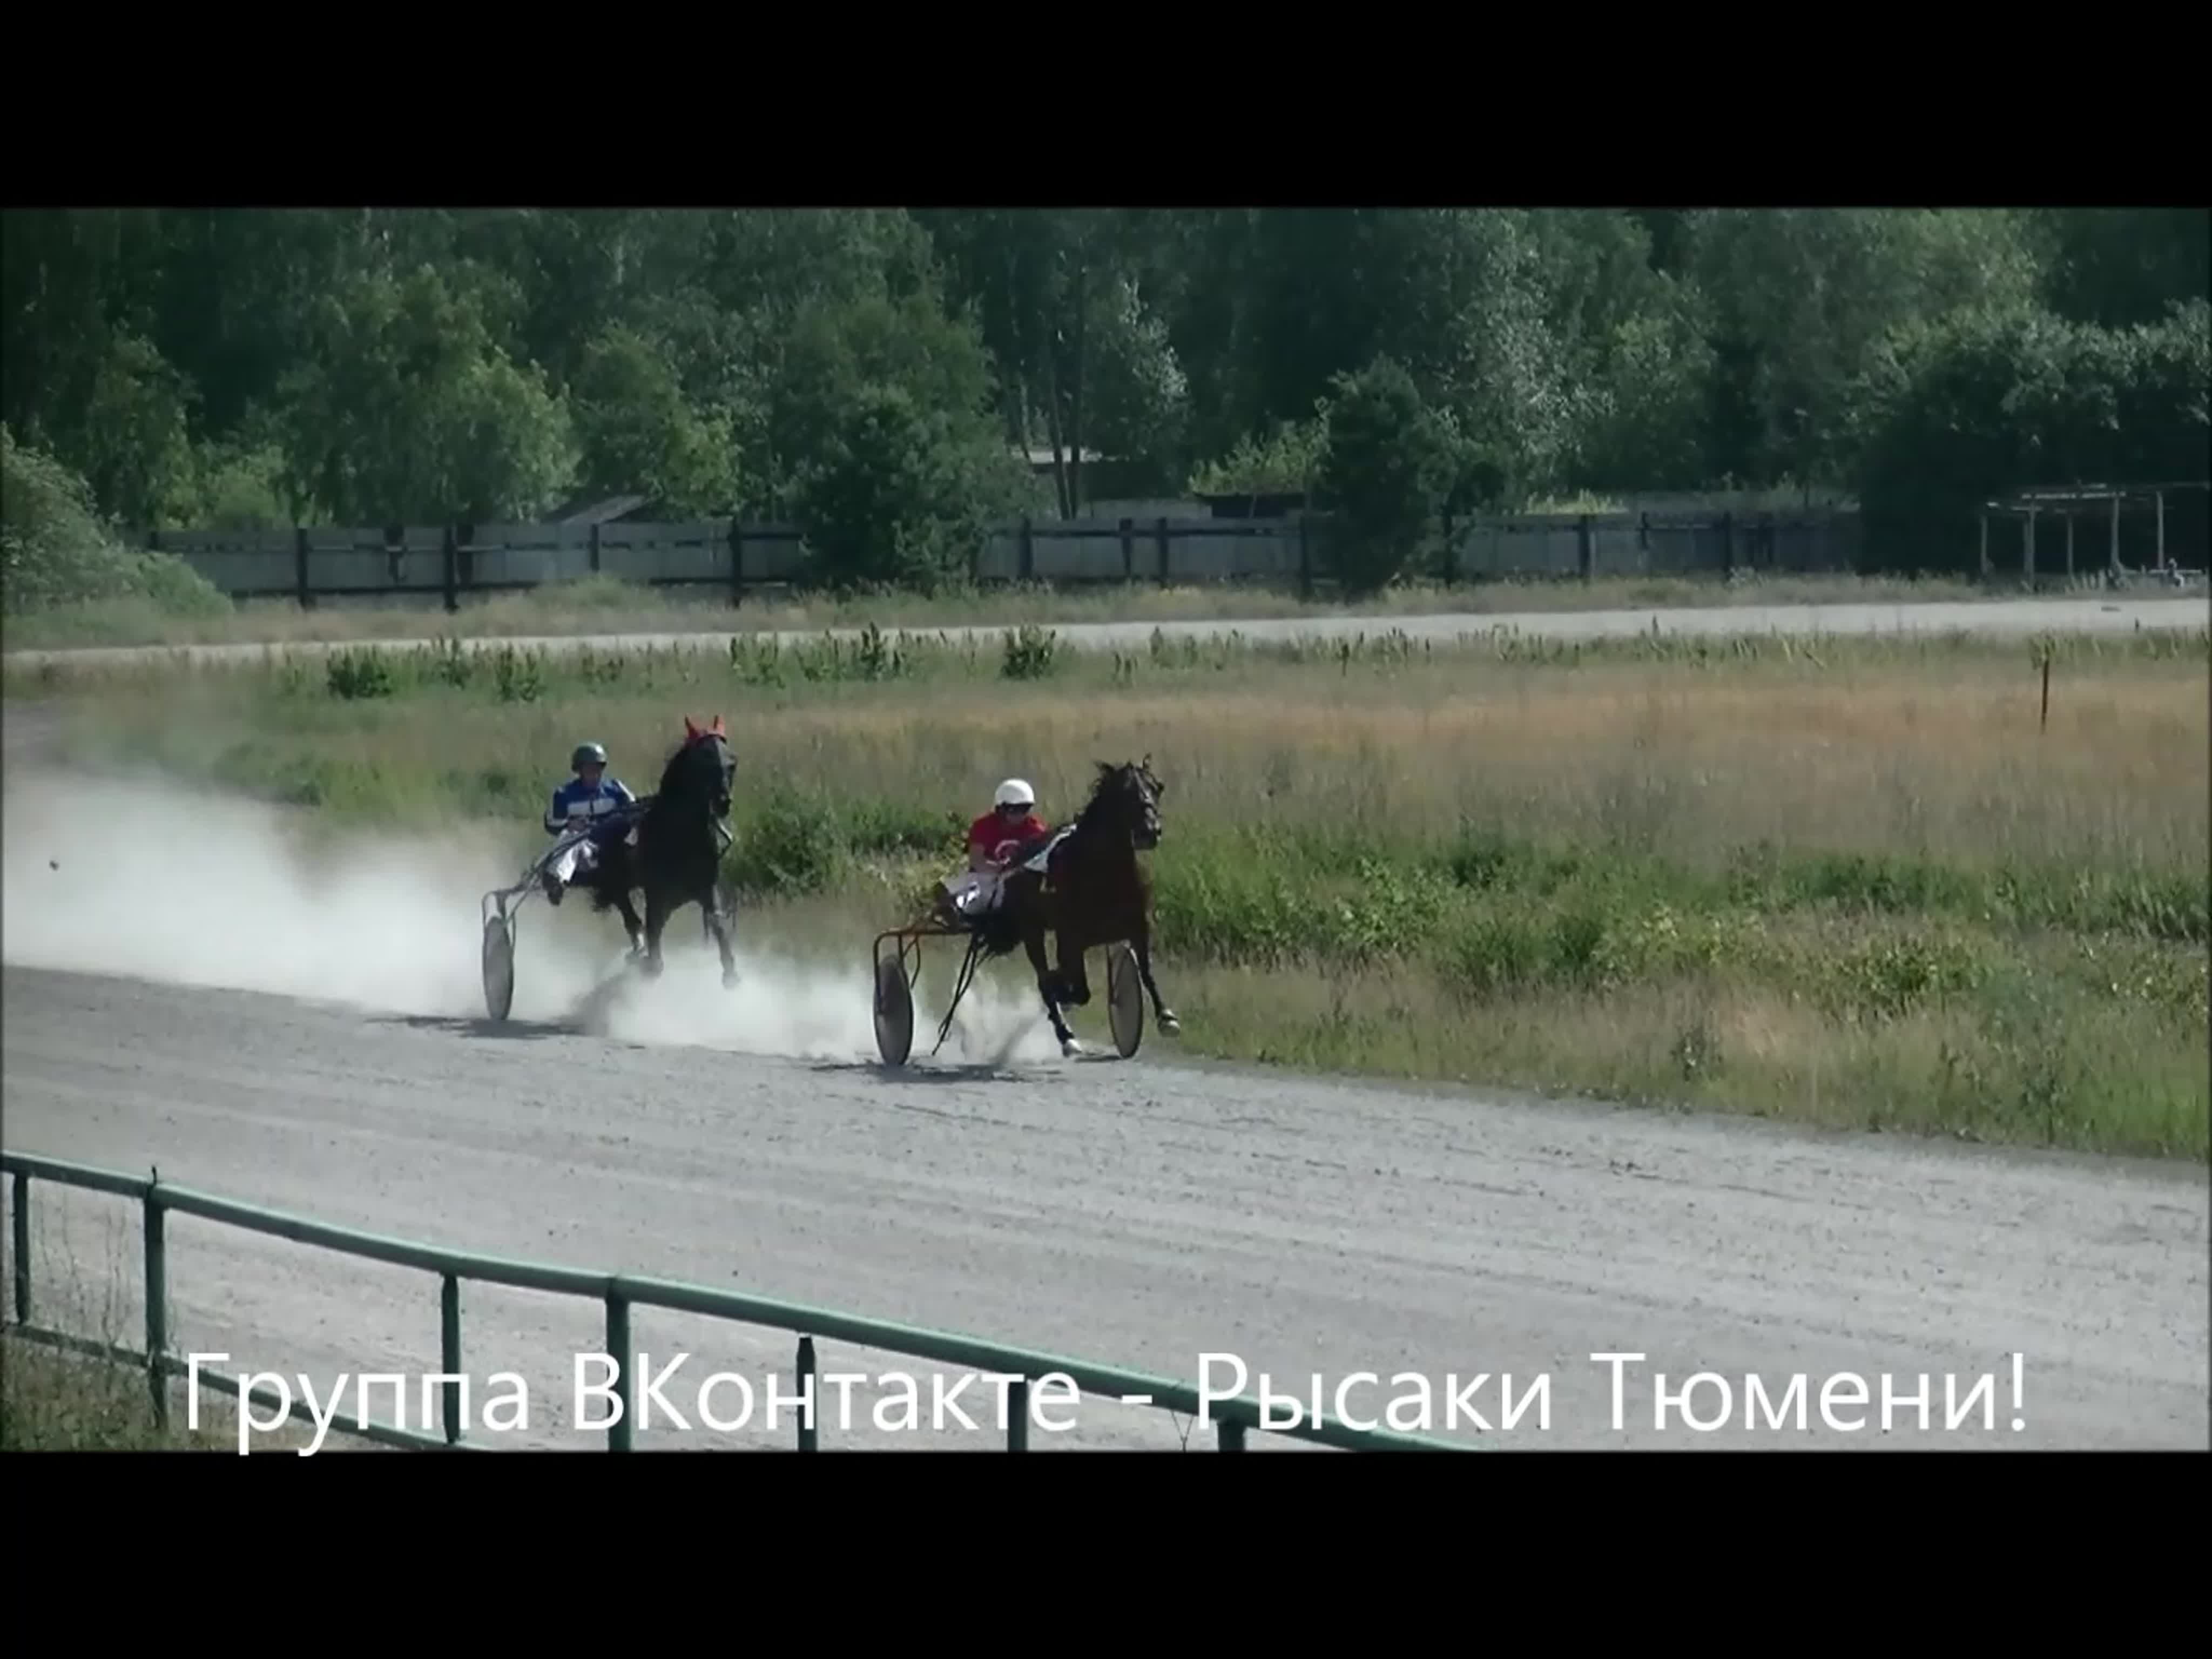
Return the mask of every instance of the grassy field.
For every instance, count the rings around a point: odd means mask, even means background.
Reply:
[[[126,1366],[67,1353],[27,1341],[10,1332],[0,1337],[0,1451],[68,1451],[235,1450],[234,1419],[225,1418],[221,1433],[204,1414],[198,1431],[187,1426],[181,1413],[173,1413],[166,1430],[155,1422],[144,1374]]]
[[[1072,653],[1030,629],[990,647],[734,641],[726,654],[337,653],[327,661],[121,670],[60,679],[10,669],[9,696],[47,697],[125,756],[379,826],[504,819],[519,860],[544,844],[536,819],[574,740],[600,738],[634,788],[649,790],[686,714],[726,716],[741,761],[738,838],[730,860],[754,935],[845,965],[958,858],[958,829],[1008,772],[1035,781],[1048,818],[1073,812],[1096,761],[1150,754],[1166,784],[1166,842],[1155,855],[1163,989],[1183,1020],[1182,1048],[1228,1058],[1667,1102],[1814,1122],[2204,1158],[2208,1094],[2208,713],[2212,639],[2198,632],[2011,645],[1948,638],[1415,645],[1390,634],[1354,644],[1264,645],[1156,641],[1151,651]],[[2047,729],[2041,720],[2039,652],[2052,661]],[[1026,988],[1019,960],[992,976]]]
[[[797,630],[876,626],[915,629],[1128,621],[1209,621],[1303,617],[1471,613],[1758,604],[1904,603],[2017,597],[2020,585],[1986,586],[1962,580],[1862,578],[1841,575],[1711,580],[1671,578],[1406,586],[1365,603],[1303,602],[1292,593],[1261,586],[1216,585],[1166,587],[1146,583],[1059,591],[1045,584],[988,588],[931,597],[891,592],[843,600],[753,597],[734,610],[720,593],[691,597],[597,577],[470,604],[451,617],[434,603],[393,605],[336,602],[303,611],[293,600],[217,601],[204,611],[181,611],[137,597],[76,604],[6,618],[8,650],[422,637]]]
[[[155,1422],[144,1372],[118,1363],[72,1353],[27,1341],[10,1331],[0,1335],[0,1451],[199,1451],[237,1454],[240,1425],[234,1403],[219,1394],[204,1395],[198,1428],[191,1427],[179,1390],[173,1389],[168,1425]],[[274,1431],[260,1428],[266,1417],[253,1418],[250,1447],[260,1452],[294,1453],[313,1443],[313,1425],[291,1423]],[[381,1449],[376,1443],[332,1431],[317,1451]]]
[[[145,1371],[114,1358],[64,1351],[25,1339],[13,1327],[0,1328],[0,1451],[206,1451],[237,1453],[240,1423],[234,1401],[204,1389],[195,1427],[181,1382],[171,1383],[169,1421],[165,1426],[155,1420]],[[71,1243],[72,1227],[51,1230],[42,1237],[33,1268],[37,1323],[119,1352],[143,1341],[143,1315],[136,1288],[126,1290],[123,1259],[129,1248],[115,1216],[106,1217],[105,1270],[94,1273]],[[289,1453],[313,1444],[314,1426],[302,1419],[264,1431],[265,1413],[251,1419],[252,1448]],[[375,1443],[331,1431],[319,1449],[381,1449]],[[12,1273],[12,1238],[5,1255]]]

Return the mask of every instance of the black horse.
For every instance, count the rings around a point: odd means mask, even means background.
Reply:
[[[1163,1031],[1175,1033],[1180,1024],[1162,999],[1151,963],[1152,889],[1138,854],[1158,848],[1163,835],[1158,804],[1165,787],[1152,771],[1149,755],[1142,762],[1114,766],[1100,762],[1091,796],[1073,825],[1053,847],[1043,874],[1021,867],[1046,842],[1035,843],[1017,852],[1001,884],[1000,902],[977,921],[983,953],[994,957],[1009,953],[1018,942],[1025,948],[1062,1054],[1072,1057],[1081,1049],[1062,1017],[1062,1008],[1085,1006],[1091,999],[1084,955],[1090,950],[1125,941],[1132,946],[1141,979]],[[1057,968],[1048,967],[1044,943],[1048,933],[1056,942]]]
[[[726,988],[738,982],[733,951],[723,911],[719,868],[725,847],[736,763],[720,715],[705,729],[685,717],[686,738],[667,760],[656,793],[638,801],[632,815],[637,825],[635,848],[627,836],[613,838],[601,848],[595,864],[573,884],[591,896],[594,912],[617,908],[623,920],[633,952],[650,976],[663,971],[660,943],[669,917],[685,902],[699,904],[705,930],[717,945]],[[630,900],[633,890],[644,892],[647,910],[641,925]]]

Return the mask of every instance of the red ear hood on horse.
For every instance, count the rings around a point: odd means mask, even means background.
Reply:
[[[696,741],[708,734],[726,736],[724,720],[720,714],[716,715],[709,726],[702,729],[687,714],[684,722],[688,740]]]

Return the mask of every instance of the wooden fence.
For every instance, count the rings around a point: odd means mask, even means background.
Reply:
[[[515,524],[152,532],[148,545],[174,553],[233,599],[438,598],[453,611],[466,598],[524,590],[600,574],[647,586],[723,590],[735,605],[750,591],[805,584],[810,571],[802,532],[796,526],[720,520],[682,523]],[[1834,573],[1857,568],[1861,541],[1855,512],[1820,510],[1796,513],[1513,516],[1463,520],[1449,531],[1448,580],[1729,574],[1741,572]],[[1164,585],[1250,583],[1295,587],[1304,594],[1334,586],[1327,515],[1241,520],[1198,516],[1109,520],[1027,520],[994,531],[972,554],[969,575],[980,584],[1038,580],[1065,586],[1145,581]]]

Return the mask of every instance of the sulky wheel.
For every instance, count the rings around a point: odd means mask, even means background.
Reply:
[[[910,1053],[914,1027],[914,1004],[899,955],[878,956],[875,970],[874,1024],[880,1055],[887,1066],[903,1066]]]
[[[1124,942],[1110,948],[1108,956],[1108,1011],[1114,1042],[1120,1055],[1125,1059],[1133,1056],[1141,1044],[1145,1024],[1144,992],[1133,948]]]
[[[513,923],[508,919],[496,915],[487,921],[484,930],[482,961],[484,994],[488,1014],[494,1022],[502,1022],[507,1018],[514,988]]]

